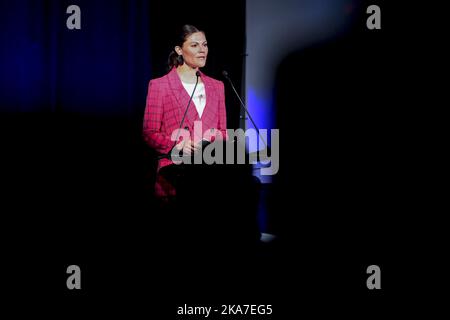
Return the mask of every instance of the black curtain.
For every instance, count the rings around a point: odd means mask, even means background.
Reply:
[[[79,264],[88,279],[95,279],[82,295],[103,293],[116,269],[122,269],[120,278],[138,276],[136,259],[148,259],[157,248],[149,237],[158,227],[153,222],[155,212],[151,197],[155,168],[154,154],[142,141],[141,133],[148,83],[150,79],[164,75],[167,70],[167,58],[182,25],[190,23],[205,31],[210,47],[208,63],[204,73],[221,80],[221,71],[227,69],[240,91],[241,86],[245,17],[245,2],[230,2],[219,4],[200,0],[194,4],[178,1],[127,1],[123,0],[93,1],[0,1],[0,12],[6,13],[0,22],[2,48],[0,52],[0,122],[2,158],[3,213],[13,237],[6,235],[16,245],[9,248],[11,271],[26,274],[28,266],[40,260],[38,283],[31,291],[44,287],[56,295],[65,288],[65,267],[74,263]],[[66,27],[67,7],[74,4],[81,8],[81,30],[70,30]],[[228,127],[238,127],[239,104],[227,88]],[[14,277],[15,287],[20,291],[27,286],[27,279]]]

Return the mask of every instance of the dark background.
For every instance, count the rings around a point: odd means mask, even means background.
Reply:
[[[142,143],[141,130],[148,80],[165,74],[167,57],[177,30],[185,23],[191,23],[206,31],[210,52],[205,73],[220,80],[223,69],[228,71],[240,91],[245,37],[245,5],[239,1],[229,2],[89,1],[78,1],[82,14],[82,30],[68,30],[65,25],[67,1],[2,1],[0,12],[7,12],[1,19],[1,113],[3,233],[6,255],[4,273],[12,299],[30,298],[34,309],[62,317],[87,314],[88,310],[96,315],[119,312],[155,314],[160,311],[165,319],[178,303],[273,303],[279,315],[306,312],[342,314],[365,318],[367,309],[374,315],[392,306],[408,281],[402,269],[415,243],[404,229],[412,219],[408,208],[418,208],[422,204],[413,191],[416,182],[411,174],[409,117],[411,109],[405,110],[410,97],[402,87],[412,83],[408,57],[404,55],[404,43],[398,41],[405,30],[395,22],[400,11],[391,6],[383,7],[382,30],[370,31],[365,28],[367,2],[357,2],[357,18],[347,32],[331,41],[291,54],[279,65],[276,84],[277,123],[282,135],[280,171],[274,180],[269,206],[274,215],[270,223],[280,238],[255,259],[237,260],[233,252],[224,252],[221,260],[209,260],[208,255],[195,261],[179,261],[176,252],[166,250],[165,244],[153,237],[155,211],[151,196],[155,165],[152,151]],[[81,266],[83,289],[79,292],[67,291],[65,269],[70,263]],[[382,268],[382,292],[367,291],[365,268],[373,263]],[[235,128],[239,122],[239,104],[227,88],[228,127]]]

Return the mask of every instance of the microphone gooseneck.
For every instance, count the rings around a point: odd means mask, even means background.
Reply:
[[[266,148],[268,148],[268,146],[266,142],[260,133],[259,129],[258,128],[252,118],[249,112],[238,93],[237,92],[231,80],[228,75],[228,72],[224,70],[223,72],[222,70],[222,75],[228,80],[235,94],[239,100],[242,108],[244,109],[246,113],[257,132],[259,136],[263,142]]]
[[[185,111],[179,126],[176,138],[173,145],[167,154],[164,154],[160,156],[158,156],[158,159],[161,159],[165,158],[170,159],[170,154],[177,143],[179,138],[181,129],[183,125],[191,102],[197,86],[198,84],[199,78],[201,75],[201,74],[198,70],[196,73],[196,82],[188,103],[185,109]]]

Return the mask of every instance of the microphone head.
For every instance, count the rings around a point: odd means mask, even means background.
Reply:
[[[222,75],[227,78],[228,78],[228,72],[224,70],[223,72],[222,70]]]
[[[201,74],[198,70],[196,73],[197,78],[198,77],[202,76],[201,75]]]

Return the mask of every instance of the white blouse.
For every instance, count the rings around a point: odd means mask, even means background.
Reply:
[[[204,83],[198,83],[193,97],[192,99],[196,107],[199,117],[201,118],[203,112],[206,104],[206,95],[205,90]],[[188,83],[182,82],[183,85],[189,95],[190,97],[195,86],[195,83]]]

